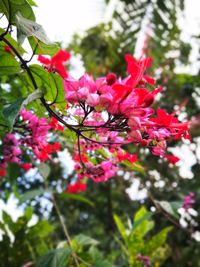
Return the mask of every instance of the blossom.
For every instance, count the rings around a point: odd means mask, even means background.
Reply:
[[[6,170],[4,168],[0,168],[0,177],[2,177],[6,175]]]
[[[61,76],[61,77],[65,78],[68,76],[67,71],[63,64],[65,62],[69,60],[70,58],[70,54],[69,52],[64,50],[60,50],[58,53],[51,58],[50,59],[41,55],[38,56],[38,61],[42,63],[47,69],[50,72],[54,71],[58,72]]]
[[[151,266],[150,257],[148,256],[143,255],[139,254],[138,254],[136,258],[138,258],[136,259],[142,262],[143,262],[144,266],[148,267]]]
[[[84,183],[82,183],[78,181],[76,183],[68,185],[67,189],[64,191],[67,193],[74,194],[78,194],[85,191],[86,189],[87,191],[87,185]]]
[[[172,155],[168,155],[166,154],[165,153],[164,158],[166,158],[170,163],[175,164],[180,161],[180,158],[176,156]]]
[[[186,211],[190,208],[192,208],[195,202],[195,194],[192,192],[189,193],[189,194],[185,196],[183,202],[182,206]]]
[[[64,129],[63,125],[59,124],[61,123],[56,119],[57,118],[51,117],[51,120],[49,124],[52,129],[60,131],[64,131]]]

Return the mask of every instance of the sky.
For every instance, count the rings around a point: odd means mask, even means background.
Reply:
[[[35,0],[39,7],[33,9],[36,15],[36,21],[42,25],[51,41],[61,41],[65,46],[70,40],[70,39],[75,32],[82,33],[90,27],[94,26],[103,21],[108,21],[113,9],[117,2],[117,0],[111,0],[109,6],[106,10],[105,7],[104,0]],[[200,7],[200,0],[185,0],[186,6],[184,16],[179,18],[179,24],[183,30],[182,37],[186,42],[191,42],[191,36],[196,34],[199,32],[200,24],[200,17],[199,13]],[[16,203],[11,196],[11,198],[6,205],[0,200],[0,210],[2,209],[6,210],[13,215],[15,220],[21,214],[21,210],[16,211]],[[196,62],[193,62],[196,57],[198,47],[194,45],[194,51],[191,56],[191,60],[194,64],[184,70],[192,73],[196,71]],[[78,75],[85,70],[79,66]],[[132,195],[136,195],[136,189],[135,186],[132,190]]]

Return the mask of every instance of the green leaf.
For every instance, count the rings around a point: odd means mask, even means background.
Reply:
[[[19,63],[12,54],[8,53],[0,53],[0,76],[6,75],[10,75],[15,74],[20,72],[21,68]]]
[[[47,179],[51,171],[50,166],[49,165],[45,163],[42,163],[37,166],[39,172],[44,179]]]
[[[29,95],[23,102],[23,106],[25,106],[31,103],[31,102],[41,98],[42,96],[43,98],[43,94],[41,90],[39,89],[35,90],[33,93],[29,94]]]
[[[3,110],[3,116],[4,116],[8,126],[9,126],[11,130],[15,122],[16,117],[17,117],[20,110],[22,106],[23,102],[25,99],[26,98],[22,98],[20,99],[19,99],[15,102],[10,105]]]
[[[27,1],[29,4],[29,5],[37,7],[37,3],[36,5],[35,1],[31,0],[27,0]]]
[[[76,235],[74,239],[79,246],[94,245],[95,245],[95,246],[99,244],[100,243],[96,240],[83,234],[78,234],[80,235]]]
[[[20,12],[23,17],[27,19],[31,19],[31,20],[35,21],[35,16],[31,7],[27,1],[25,0],[0,0],[2,1],[1,8],[3,12],[6,16],[8,20],[11,24],[16,25],[16,13],[19,12]],[[10,2],[10,6],[9,4]]]
[[[171,232],[172,228],[173,227],[167,227],[165,228],[155,235],[147,242],[146,247],[149,254],[153,253],[160,247],[165,244],[167,236],[170,230]]]
[[[4,38],[20,53],[22,56],[26,51],[22,48],[23,47],[19,45],[18,42],[17,42],[12,38],[10,34],[7,34]],[[1,43],[0,41],[0,51],[1,49],[4,53],[5,51],[5,49],[4,48],[6,44],[7,46],[6,42],[5,44],[3,40]],[[5,31],[4,29],[0,28],[0,34],[4,33]]]
[[[140,162],[131,163],[127,160],[126,160],[122,162],[121,163],[121,164],[129,168],[130,170],[141,173],[143,175],[145,175],[145,171],[143,167],[138,163]]]
[[[29,43],[32,49],[36,55],[48,55],[52,56],[56,54],[60,49],[60,47],[56,44],[46,44],[40,41],[41,40],[37,40],[37,38],[33,37],[28,37]]]
[[[113,215],[115,216],[113,216],[118,229],[122,237],[127,245],[128,247],[129,243],[127,231],[124,224],[122,222],[120,218],[115,214]]]
[[[28,221],[32,218],[33,214],[33,208],[31,207],[27,207],[24,213],[23,217],[26,217],[27,221]]]
[[[20,34],[29,37],[29,36],[33,36],[35,37],[41,41],[46,44],[49,44],[50,42],[50,41],[47,36],[42,26],[39,24],[31,20],[27,19],[22,16],[20,12],[17,12],[16,17],[17,28]]]
[[[135,235],[137,235],[141,237],[145,236],[154,226],[154,223],[155,222],[147,220],[149,219],[149,213],[143,205],[136,213],[134,217],[134,223],[132,233],[133,237]]]
[[[20,205],[21,204],[29,200],[33,199],[37,196],[39,196],[45,193],[47,191],[45,190],[41,188],[42,189],[37,189],[28,191],[21,196],[19,200]]]
[[[63,82],[62,78],[57,74],[53,73],[48,73],[43,67],[34,64],[30,66],[30,68],[38,86],[44,92],[44,96],[47,102],[55,103],[56,106],[61,109],[65,109],[66,107],[66,103],[64,91]]]
[[[29,227],[28,231],[28,235],[27,239],[30,241],[32,240],[30,239],[35,239],[36,237],[39,238],[37,237],[43,238],[47,236],[51,233],[52,233],[55,227],[47,221],[45,220],[41,220],[43,221],[39,221],[36,225]]]
[[[94,203],[85,197],[82,196],[78,194],[60,193],[62,194],[57,194],[57,196],[63,200],[66,200],[71,199],[80,201],[87,204],[91,206],[94,206]]]
[[[177,213],[176,214],[176,210],[174,210],[170,202],[164,201],[156,201],[157,204],[166,212],[174,217],[178,219],[179,217]]]
[[[67,265],[71,254],[71,250],[64,248],[59,248],[61,249],[57,249],[49,251],[48,253],[40,257],[36,264],[36,267],[65,267],[69,265]]]

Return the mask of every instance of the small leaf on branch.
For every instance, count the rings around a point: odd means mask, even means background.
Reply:
[[[0,53],[0,76],[6,75],[10,75],[19,73],[21,69],[19,62],[9,53]]]
[[[3,115],[7,124],[10,128],[11,131],[12,129],[14,124],[17,116],[18,116],[18,114],[22,107],[23,102],[25,99],[26,98],[21,98],[19,99],[15,102],[10,105],[3,110]]]
[[[51,171],[51,170],[48,164],[42,163],[40,163],[37,167],[39,172],[44,179],[46,180],[48,177]]]
[[[25,36],[30,37],[28,36],[33,36],[40,40],[41,41],[46,44],[50,44],[50,41],[47,36],[42,26],[39,24],[31,20],[24,18],[19,11],[16,15],[17,28],[19,32],[19,35]]]
[[[46,254],[40,257],[38,261],[37,262],[36,267],[64,267],[68,266],[68,262],[70,258],[71,252],[71,250],[66,248],[61,248],[59,249],[55,249],[50,251]]]
[[[60,47],[56,44],[46,44],[43,42],[39,40],[34,36],[35,37],[32,36],[28,37],[29,43],[32,49],[33,50],[35,55],[42,55],[40,54],[52,56],[56,54],[59,51]]]
[[[77,194],[61,193],[62,194],[57,194],[58,198],[63,199],[61,200],[66,200],[71,199],[80,201],[87,204],[91,206],[94,206],[94,203],[87,198]]]

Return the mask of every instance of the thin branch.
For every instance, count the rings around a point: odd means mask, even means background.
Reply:
[[[83,170],[85,167],[85,165],[82,158],[81,152],[80,139],[80,134],[77,134],[78,143],[77,141],[78,145],[78,151],[79,157],[82,167]]]
[[[9,31],[11,24],[11,7],[10,0],[8,0],[8,10],[9,14],[8,25],[5,32],[0,35],[0,42],[2,40],[4,36],[6,36],[9,32]],[[1,19],[3,17],[2,15]]]
[[[183,230],[191,235],[191,231],[183,227],[175,220],[170,216],[170,214],[163,210],[156,201],[150,191],[148,191],[148,196],[152,202],[159,212],[160,212],[165,216],[168,221],[169,221],[178,228],[182,230]]]
[[[80,266],[78,260],[78,258],[75,252],[73,252],[73,248],[71,239],[67,228],[65,224],[61,213],[55,198],[54,194],[52,192],[51,198],[57,214],[62,227],[64,233],[68,244],[72,251],[72,257],[76,266],[78,267]]]

